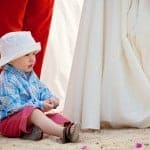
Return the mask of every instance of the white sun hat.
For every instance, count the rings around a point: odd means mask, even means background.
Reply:
[[[40,42],[36,42],[32,36],[30,31],[17,31],[15,32],[11,32],[7,33],[0,38],[0,67],[12,61],[29,53],[34,52],[34,51],[39,52],[41,48]]]

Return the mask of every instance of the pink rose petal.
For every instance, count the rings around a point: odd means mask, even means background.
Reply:
[[[142,148],[142,143],[136,143],[136,148]]]
[[[88,150],[87,147],[87,145],[83,145],[81,148],[81,150]]]

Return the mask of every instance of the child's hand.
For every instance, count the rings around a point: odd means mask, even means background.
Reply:
[[[45,100],[44,103],[43,112],[46,112],[54,108],[54,102],[51,102],[51,100]]]
[[[55,97],[53,97],[49,99],[44,101],[44,105],[43,112],[46,112],[52,109],[56,109],[57,107],[58,105],[59,107],[59,99]]]
[[[53,98],[50,98],[50,100],[54,105],[53,109],[56,109],[59,105],[59,99],[55,97],[51,97]]]

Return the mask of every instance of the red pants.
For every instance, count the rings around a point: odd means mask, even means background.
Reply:
[[[31,31],[32,35],[34,36],[35,40],[41,42],[42,49],[40,53],[37,56],[37,62],[35,66],[35,72],[36,72],[38,76],[40,76],[43,59],[47,42],[50,26],[51,21],[52,17],[53,8],[54,4],[54,0],[7,0],[0,0],[0,36],[8,32],[13,31],[27,30]]]
[[[28,119],[33,111],[34,109],[33,107],[27,106],[29,107],[25,107],[22,111],[18,112],[15,114],[1,121],[0,122],[0,134],[7,137],[15,138],[20,137],[22,133],[30,133],[31,131],[31,129],[27,127],[28,122],[27,124]],[[54,122],[58,124],[63,125],[70,123],[70,122],[67,118],[62,115],[58,113],[51,115],[47,115],[47,117],[54,121]]]

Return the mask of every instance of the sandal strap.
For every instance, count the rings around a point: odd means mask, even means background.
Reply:
[[[68,131],[68,126],[66,127],[64,127],[63,133],[63,137],[62,141],[63,143],[67,143],[71,141],[70,140],[68,137],[68,133],[67,129]]]
[[[78,134],[79,130],[79,125],[74,123],[70,123],[70,124],[67,125],[69,126],[64,127],[63,134],[63,143],[74,142],[76,142],[78,140],[79,136]],[[73,130],[71,133],[71,128],[74,124],[75,126],[74,132]],[[75,134],[77,135],[74,135]]]

